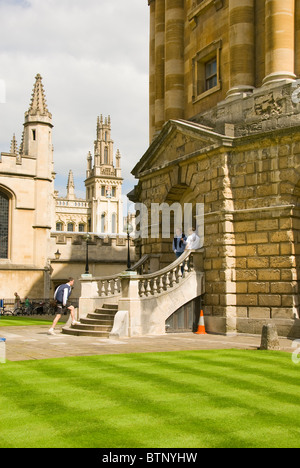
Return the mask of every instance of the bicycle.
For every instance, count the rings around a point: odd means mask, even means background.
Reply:
[[[9,310],[6,310],[6,306],[4,304],[3,306],[0,310],[0,316],[13,316],[15,315],[14,311],[7,309]]]

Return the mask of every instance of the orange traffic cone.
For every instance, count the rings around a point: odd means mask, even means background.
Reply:
[[[205,335],[207,334],[205,330],[204,315],[203,310],[201,310],[199,321],[198,328],[197,332],[194,334]]]

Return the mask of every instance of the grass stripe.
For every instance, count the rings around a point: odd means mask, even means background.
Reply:
[[[283,353],[266,353],[255,351],[226,350],[222,351],[201,351],[95,356],[9,363],[0,367],[0,447],[132,447],[175,447],[299,447],[299,367],[292,363],[291,356]]]

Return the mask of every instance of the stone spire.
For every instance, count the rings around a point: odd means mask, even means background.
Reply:
[[[35,78],[35,82],[30,105],[29,109],[27,114],[33,116],[39,115],[42,116],[46,116],[50,118],[51,120],[52,116],[49,112],[47,106],[44,89],[42,81],[42,78],[40,74],[37,74]]]
[[[22,155],[24,154],[24,132],[25,134],[24,130],[22,133],[22,137],[20,146],[19,150],[19,154]]]
[[[13,134],[13,139],[11,141],[10,154],[16,155],[17,154],[18,154],[17,140],[16,139],[15,134]]]
[[[70,199],[74,199],[75,197],[75,187],[73,173],[71,169],[69,172],[69,174],[67,188],[67,198]]]

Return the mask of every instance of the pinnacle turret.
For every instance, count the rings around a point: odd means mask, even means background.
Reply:
[[[43,84],[42,82],[42,78],[40,74],[37,74],[35,78],[35,82],[32,95],[30,106],[27,115],[34,116],[38,115],[42,116],[46,116],[51,119],[52,117],[51,113],[48,111]]]
[[[69,173],[67,187],[67,198],[70,199],[74,199],[75,197],[75,189],[74,178],[72,170],[70,170]]]
[[[14,133],[13,136],[13,137],[11,141],[10,154],[11,154],[15,155],[19,153],[17,145],[17,141]]]

